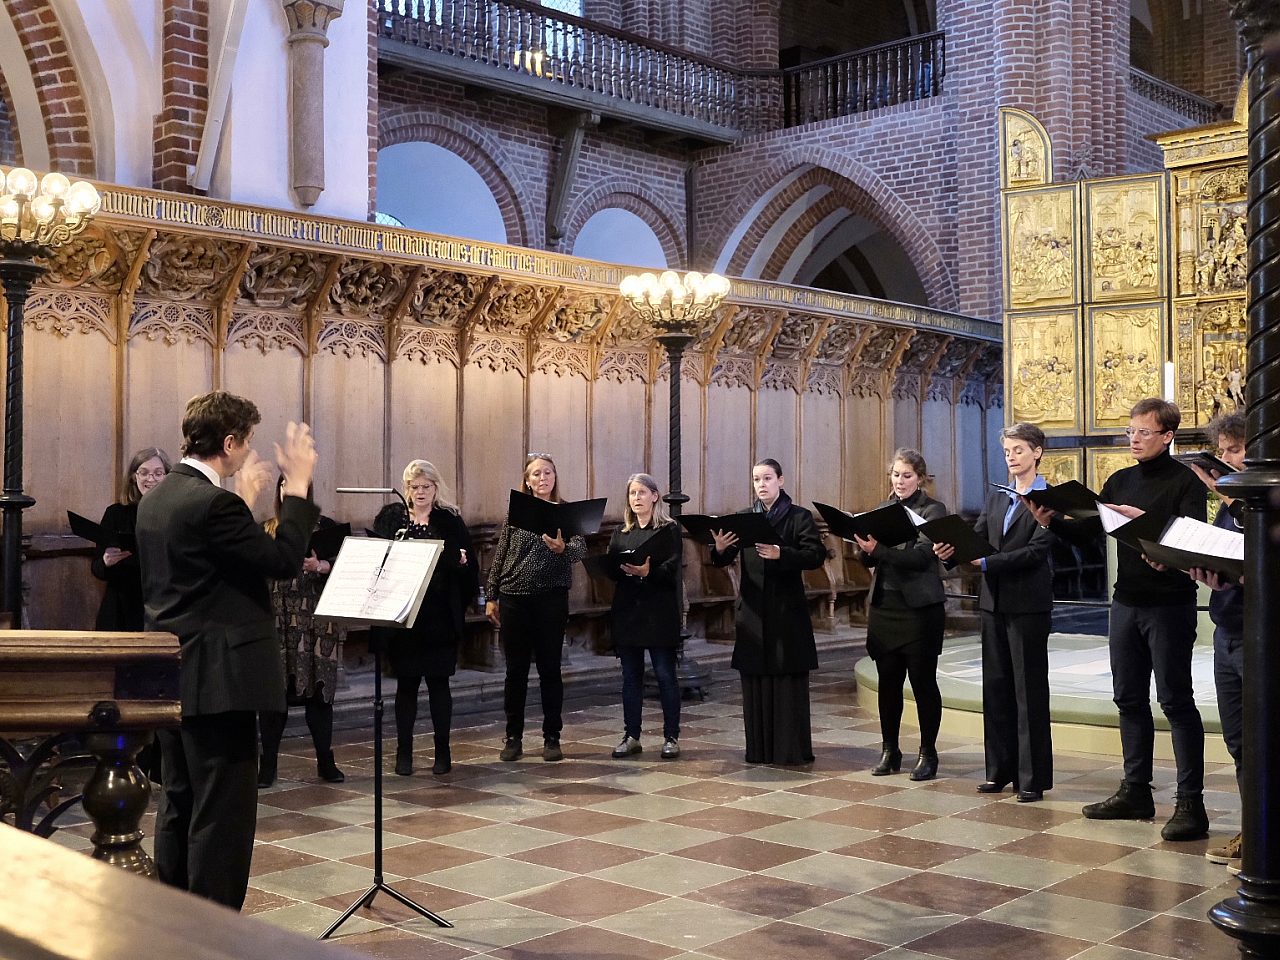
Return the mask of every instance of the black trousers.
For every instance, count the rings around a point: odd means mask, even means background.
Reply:
[[[1113,601],[1110,618],[1109,647],[1113,681],[1113,698],[1118,708],[1125,781],[1136,784],[1151,784],[1153,767],[1154,725],[1150,702],[1150,683],[1154,674],[1158,702],[1169,723],[1176,763],[1178,793],[1195,794],[1203,793],[1204,733],[1202,721],[1194,700],[1191,672],[1191,657],[1196,635],[1196,611],[1193,603],[1154,607],[1133,607]]]
[[[156,822],[155,857],[158,874],[162,882],[238,910],[243,906],[248,884],[256,823],[257,787],[257,731],[254,711],[236,711],[224,713],[183,717],[179,730],[161,730],[157,735],[162,751],[163,783]]]
[[[411,751],[418,706],[418,694],[420,683],[424,678],[419,675],[397,676],[397,684],[394,706],[398,745],[401,749]],[[425,677],[436,750],[449,747],[453,704],[449,677]]]
[[[898,749],[901,717],[904,707],[904,684],[909,677],[916,704],[920,733],[920,750],[935,750],[942,717],[942,700],[937,681],[938,656],[920,644],[913,644],[903,649],[878,652],[875,661],[879,679],[877,699],[883,743],[888,748]]]
[[[1049,790],[1053,783],[1047,645],[1051,621],[1051,613],[1000,614],[983,611],[981,615],[982,639],[984,741],[987,780],[1013,783],[1021,790]]]
[[[313,744],[317,761],[323,761],[332,751],[333,717],[333,705],[327,702],[318,693],[303,700],[306,722]],[[267,764],[274,765],[277,760],[280,745],[287,722],[287,712],[261,712],[258,716],[262,755]]]
[[[564,590],[527,595],[500,595],[500,635],[506,662],[504,693],[504,709],[506,716],[506,736],[515,740],[523,737],[530,664],[536,665],[543,712],[543,735],[545,740],[559,741],[562,728],[563,684],[561,671],[562,649],[568,616],[568,591]]]

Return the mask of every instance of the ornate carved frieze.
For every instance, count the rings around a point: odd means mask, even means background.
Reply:
[[[474,365],[496,372],[510,372],[526,375],[527,354],[525,341],[519,338],[480,335],[473,338],[466,359],[467,365]]]
[[[703,372],[705,368],[705,356],[697,351],[686,351],[683,357],[681,369],[681,382],[689,382],[700,385],[703,383]],[[664,351],[661,357],[656,374],[656,379],[669,382],[670,370],[669,361]]]
[[[192,344],[200,341],[212,345],[216,342],[214,321],[215,313],[211,308],[191,303],[137,298],[128,329],[128,338],[132,339],[140,336],[152,341],[162,340],[171,346],[183,341]]]
[[[793,314],[789,314],[783,321],[777,335],[771,345],[771,357],[776,360],[791,360],[800,358],[812,344],[819,322],[815,317]]]
[[[550,292],[533,285],[513,282],[504,282],[481,310],[476,324],[478,328],[490,333],[509,335],[526,335],[531,325],[544,305]]]
[[[883,400],[885,396],[885,389],[886,377],[883,371],[870,365],[860,365],[850,369],[847,387],[847,395],[865,398],[874,396]]]
[[[408,308],[408,316],[418,323],[451,329],[460,327],[475,304],[485,283],[484,277],[445,270],[425,270],[419,280]]]
[[[614,299],[593,295],[570,295],[563,304],[555,308],[549,319],[544,332],[545,336],[560,343],[579,342],[590,337],[607,318],[614,304]]]
[[[381,323],[340,317],[326,316],[317,339],[317,351],[350,358],[363,358],[374,357],[384,362],[387,358],[386,327]]]
[[[314,252],[273,248],[261,248],[252,253],[240,282],[239,299],[241,303],[269,310],[291,311],[304,309],[312,303],[326,272],[327,258]]]
[[[396,359],[405,359],[427,365],[434,363],[446,363],[458,369],[461,364],[459,336],[455,331],[435,327],[411,326],[403,329],[396,347]]]
[[[867,330],[869,325],[847,320],[836,320],[829,324],[813,358],[820,363],[842,365],[848,362],[860,339]]]
[[[742,308],[734,311],[719,348],[733,353],[757,355],[761,352],[777,318],[776,312],[755,308]]]
[[[985,407],[987,400],[987,386],[986,381],[975,377],[965,378],[956,402],[961,406],[972,406]]]
[[[597,369],[597,376],[601,379],[622,383],[633,381],[648,382],[650,374],[650,356],[648,352],[636,350],[609,349],[602,352]]]
[[[933,368],[932,376],[936,378],[954,378],[967,368],[983,348],[981,344],[961,339],[952,339],[946,346]]]
[[[69,338],[73,333],[89,334],[100,333],[113,345],[116,341],[116,327],[113,316],[112,299],[109,295],[92,293],[85,291],[45,290],[37,289],[28,299],[23,319],[24,327]]]
[[[921,388],[922,379],[921,374],[903,367],[899,367],[894,376],[891,392],[891,396],[896,400],[904,401],[909,400],[923,400]]]
[[[722,355],[712,369],[710,384],[726,387],[742,387],[752,391],[756,386],[755,360],[750,357],[727,355]]]
[[[930,373],[930,363],[944,344],[945,338],[942,334],[923,332],[914,337],[903,354],[898,368],[899,372],[917,374]]]
[[[586,380],[591,380],[590,350],[582,346],[558,342],[540,344],[533,362],[533,371],[563,377],[579,376]]]
[[[152,243],[141,268],[139,294],[147,298],[182,301],[215,302],[220,299],[242,253],[243,245],[201,236],[167,235],[158,238]]]
[[[892,375],[891,364],[895,364],[901,355],[901,349],[912,335],[913,331],[900,328],[880,328],[865,339],[855,361],[858,366],[871,368],[882,374]]]
[[[652,325],[636,311],[631,309],[621,309],[611,322],[602,342],[609,344],[634,344],[651,342],[657,336],[657,332]]]
[[[943,377],[935,375],[930,375],[925,394],[927,400],[953,403],[957,382],[955,377]]]
[[[812,363],[808,369],[806,389],[819,395],[840,396],[843,385],[843,371],[841,366],[828,363]]]
[[[342,262],[328,296],[329,306],[344,318],[380,318],[392,313],[404,292],[407,279],[405,268],[389,263],[348,259]]]
[[[110,230],[96,223],[70,241],[53,249],[47,258],[37,258],[47,270],[40,283],[49,286],[82,287],[118,294],[145,236],[141,231],[125,230]]]
[[[227,330],[227,346],[240,344],[249,349],[257,349],[264,355],[273,350],[295,350],[304,357],[308,352],[303,320],[298,314],[258,310],[235,310]]]
[[[797,393],[801,393],[801,370],[800,365],[797,361],[777,360],[770,360],[765,363],[760,385],[762,389],[783,390],[791,390]]]

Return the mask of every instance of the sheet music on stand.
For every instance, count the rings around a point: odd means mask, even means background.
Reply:
[[[352,625],[408,626],[414,622],[444,546],[444,541],[426,539],[392,540],[347,537],[343,543],[315,610],[314,616]]]

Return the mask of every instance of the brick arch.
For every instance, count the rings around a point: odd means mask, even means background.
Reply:
[[[746,264],[754,247],[789,205],[785,197],[795,198],[822,182],[841,192],[850,210],[871,220],[893,237],[914,265],[932,308],[955,311],[960,303],[953,273],[928,229],[905,202],[869,167],[837,152],[815,145],[799,145],[783,152],[751,179],[719,218],[709,233],[714,250],[727,245],[758,199],[799,167],[810,168],[769,202],[735,244],[730,261]]]
[[[378,121],[378,149],[409,142],[427,142],[446,149],[461,157],[479,174],[493,195],[503,220],[508,244],[530,246],[528,224],[536,222],[530,199],[520,183],[505,173],[516,168],[499,141],[483,129],[438,112],[411,107],[382,111]]]
[[[637,180],[615,176],[587,192],[575,201],[567,218],[563,248],[572,250],[580,231],[595,213],[608,208],[620,208],[636,215],[652,229],[660,244],[670,269],[683,269],[685,265],[685,234],[682,228],[683,212],[678,214],[669,209],[669,204],[649,187]]]
[[[50,0],[7,0],[6,7],[25,55],[44,129],[50,168],[71,175],[94,177],[97,171],[88,107],[80,74],[71,55],[67,37]],[[32,157],[37,153],[30,144],[22,144],[23,156]]]

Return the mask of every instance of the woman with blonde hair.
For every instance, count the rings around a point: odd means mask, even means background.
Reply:
[[[452,697],[448,679],[456,672],[458,647],[463,637],[466,607],[478,590],[478,575],[469,531],[437,468],[429,461],[415,458],[404,468],[402,480],[408,511],[402,503],[387,504],[375,518],[374,531],[380,537],[444,540],[445,546],[414,624],[405,629],[378,628],[374,640],[386,644],[396,681],[395,712],[397,735],[396,773],[405,777],[413,773],[413,733],[417,714],[419,685],[426,680],[436,753],[431,771],[438,775],[451,771],[450,737],[452,714]]]
[[[609,546],[608,574],[616,583],[611,609],[611,636],[622,667],[624,736],[611,755],[618,760],[641,752],[641,726],[645,653],[647,649],[658,685],[663,714],[663,744],[660,755],[664,760],[679,757],[680,692],[676,676],[676,658],[680,635],[680,614],[677,591],[682,541],[679,528],[668,515],[655,479],[647,473],[636,473],[627,480],[623,527],[613,533]]]

